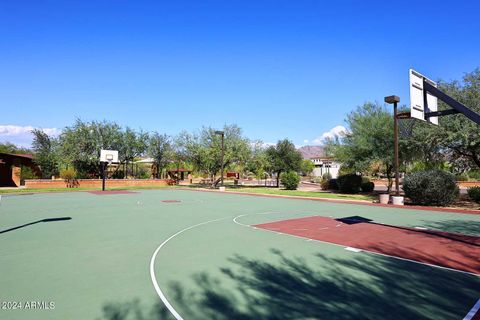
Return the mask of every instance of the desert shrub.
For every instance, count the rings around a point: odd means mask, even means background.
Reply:
[[[479,186],[475,186],[467,189],[467,192],[470,199],[478,203],[480,203],[480,188]]]
[[[354,173],[352,173],[348,174],[342,175],[337,178],[337,182],[339,189],[341,193],[345,193],[352,194],[360,192],[360,188],[362,183],[362,177]]]
[[[474,170],[472,170],[468,172],[468,176],[470,179],[479,180],[480,180],[480,171]]]
[[[321,179],[320,181],[320,185],[322,190],[327,190],[331,189],[330,186],[331,174],[328,172],[327,172],[323,174]]]
[[[66,168],[68,169],[64,169],[60,170],[60,177],[63,179],[68,180],[72,180],[76,178],[77,174],[75,170],[76,169],[70,168]]]
[[[404,180],[403,187],[405,194],[414,204],[425,205],[431,205],[446,206],[452,203],[459,196],[459,189],[456,183],[454,175],[444,171],[435,169],[435,170],[420,171],[407,175]]]
[[[289,172],[285,172],[281,174],[280,178],[281,182],[285,188],[285,189],[290,190],[296,190],[299,184],[300,180],[300,178],[296,172],[291,171]]]
[[[24,185],[26,179],[34,179],[38,178],[35,173],[30,167],[26,166],[22,166],[20,172],[20,184],[23,185]]]
[[[375,186],[373,182],[367,177],[362,177],[361,187],[361,191],[364,192],[371,192],[374,190]]]
[[[469,180],[469,176],[465,173],[460,173],[462,174],[457,174],[455,177],[457,182],[458,181],[467,181]]]
[[[143,166],[138,166],[137,170],[135,172],[136,178],[139,179],[149,179],[151,176],[151,171],[147,168]]]
[[[20,177],[21,180],[29,179],[33,179],[37,178],[37,177],[34,171],[30,167],[26,166],[21,166]]]
[[[339,190],[339,185],[338,187],[337,179],[331,179],[330,178],[329,183],[328,189],[333,190]]]
[[[124,171],[118,170],[113,172],[112,177],[114,179],[123,179],[125,176]]]
[[[77,173],[74,168],[66,168],[68,169],[64,169],[60,170],[60,177],[65,180],[66,184],[68,188],[78,187],[78,181],[76,180],[77,176]]]
[[[328,180],[322,179],[320,182],[320,186],[322,190],[329,190],[330,188],[330,180]]]

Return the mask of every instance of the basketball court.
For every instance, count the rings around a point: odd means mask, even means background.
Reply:
[[[3,196],[0,208],[0,299],[5,307],[0,310],[1,319],[318,319],[477,319],[480,294],[480,269],[478,261],[480,238],[480,215],[305,200],[220,193],[165,189],[123,193],[109,192],[105,196],[84,192]],[[46,310],[10,309],[4,302],[13,302],[25,305],[25,301],[54,302],[54,308]]]

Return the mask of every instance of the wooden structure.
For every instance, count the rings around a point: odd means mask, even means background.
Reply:
[[[193,170],[189,169],[182,168],[179,168],[175,169],[167,170],[168,178],[176,180],[185,180],[185,172],[187,175],[193,172]]]
[[[18,187],[22,184],[21,177],[21,173],[22,167],[27,167],[31,168],[34,173],[38,176],[42,175],[40,169],[33,161],[33,156],[30,154],[16,154],[0,153],[0,187]]]

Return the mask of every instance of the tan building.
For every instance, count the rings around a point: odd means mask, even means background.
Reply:
[[[22,167],[28,167],[32,169],[35,174],[40,175],[40,170],[38,166],[33,162],[33,156],[30,154],[16,154],[0,153],[0,187],[17,187],[21,185],[21,173]]]

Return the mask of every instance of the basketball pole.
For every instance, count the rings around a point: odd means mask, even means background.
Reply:
[[[218,131],[220,130],[214,132],[216,133],[214,134],[221,135],[221,186],[224,186],[224,138],[225,132],[223,131]]]
[[[399,180],[399,163],[398,130],[398,102],[400,102],[400,98],[394,95],[385,97],[384,101],[389,104],[393,104],[394,112],[394,116],[393,114],[394,120],[394,160],[395,180],[395,195],[400,197]]]
[[[105,184],[106,168],[106,162],[102,162],[102,191],[105,191]]]

